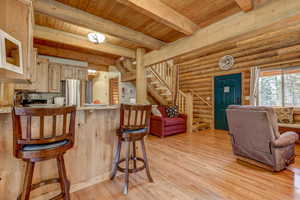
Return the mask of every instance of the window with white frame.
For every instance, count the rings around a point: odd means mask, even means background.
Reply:
[[[262,71],[261,72],[259,80],[259,86],[258,105],[263,106],[285,106],[300,107],[300,67],[292,67],[294,68],[278,69],[274,70]]]

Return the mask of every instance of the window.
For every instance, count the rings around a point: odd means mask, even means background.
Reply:
[[[289,106],[300,107],[300,68],[294,68],[280,69],[276,70],[264,71],[261,72],[259,80],[259,93],[258,104],[262,106]]]

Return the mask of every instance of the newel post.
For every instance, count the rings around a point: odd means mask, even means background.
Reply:
[[[192,93],[187,93],[186,102],[186,106],[187,122],[187,133],[189,134],[193,132],[193,97]]]

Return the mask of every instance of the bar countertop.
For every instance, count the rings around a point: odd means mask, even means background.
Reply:
[[[104,106],[86,106],[78,107],[77,110],[80,111],[84,111],[101,110],[118,109],[119,109],[120,106],[118,105],[106,105]],[[0,107],[0,114],[10,114],[12,109],[12,107]],[[47,106],[47,108],[49,108],[52,106]]]

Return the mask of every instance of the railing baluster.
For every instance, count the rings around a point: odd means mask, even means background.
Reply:
[[[40,139],[43,139],[44,137],[44,116],[41,116],[40,119]]]
[[[31,126],[32,122],[31,124],[32,117],[31,116],[27,116],[27,134],[26,132],[27,137],[27,141],[30,141],[31,139]]]
[[[66,135],[66,131],[67,119],[67,114],[64,114],[63,117],[63,135]]]
[[[52,124],[53,122],[52,127],[52,137],[55,137],[56,135],[56,116],[53,116],[53,120]]]

